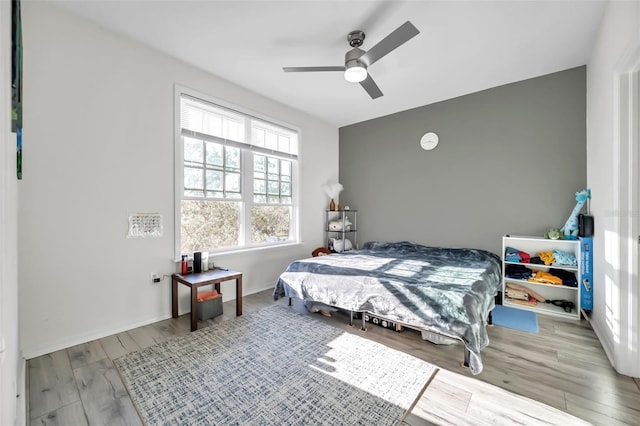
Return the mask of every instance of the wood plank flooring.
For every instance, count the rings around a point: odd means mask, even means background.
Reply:
[[[372,325],[364,333],[357,327],[348,327],[346,314],[336,312],[330,317],[308,313],[318,320],[384,344],[430,362],[440,369],[403,424],[411,426],[425,425],[554,424],[558,425],[583,424],[581,420],[597,425],[640,425],[640,380],[617,374],[611,367],[595,335],[586,321],[560,320],[538,315],[540,333],[532,334],[493,326],[489,327],[490,345],[482,351],[484,371],[476,377],[460,366],[462,348],[460,344],[438,346],[422,340],[418,332],[407,330],[399,333]],[[112,362],[116,358],[172,337],[189,333],[189,314],[176,319],[169,319],[28,360],[28,418],[31,425],[140,425],[141,421]],[[271,290],[243,297],[243,310],[245,314],[272,304]],[[235,319],[235,301],[225,302],[223,315],[212,320],[200,322],[198,327],[215,326],[218,322]],[[292,309],[307,313],[300,301],[294,300]],[[286,299],[276,302],[286,304]]]

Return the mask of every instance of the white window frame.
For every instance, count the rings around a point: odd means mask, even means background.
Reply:
[[[183,196],[184,182],[184,153],[182,143],[181,114],[181,95],[187,95],[246,116],[245,131],[246,143],[228,141],[224,142],[241,148],[241,188],[242,194],[239,200],[241,206],[239,219],[241,224],[239,229],[241,245],[218,249],[209,249],[209,253],[235,252],[278,247],[300,243],[299,219],[300,215],[300,193],[301,181],[299,173],[300,163],[301,131],[298,127],[267,116],[207,95],[180,85],[175,85],[174,96],[174,156],[175,160],[174,167],[174,251],[175,259],[180,259],[181,254],[181,202],[185,199],[201,199]],[[251,233],[251,212],[254,205],[262,205],[253,201],[253,153],[290,160],[292,165],[291,176],[292,192],[290,231],[291,239],[286,241],[253,244],[249,240]],[[255,146],[250,143],[251,117],[274,125],[286,128],[297,133],[298,137],[297,146],[297,154],[289,154]],[[194,131],[194,138],[199,136]]]

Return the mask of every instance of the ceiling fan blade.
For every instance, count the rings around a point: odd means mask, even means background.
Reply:
[[[412,38],[419,34],[419,30],[409,21],[407,21],[387,36],[361,56],[359,60],[363,62],[368,66],[373,64],[386,55]]]
[[[315,66],[313,67],[283,67],[284,72],[308,72],[329,71],[345,71],[345,66]]]
[[[375,82],[368,73],[366,79],[360,82],[360,85],[365,89],[372,99],[375,99],[379,97],[383,96],[383,94]]]

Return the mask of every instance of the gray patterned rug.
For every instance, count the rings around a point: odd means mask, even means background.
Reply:
[[[285,306],[275,305],[202,329],[185,336],[177,337],[119,358],[114,361],[145,424],[224,425],[284,425],[309,424],[389,425],[399,423],[426,387],[436,370],[434,366],[411,356],[326,324],[308,315],[300,314]]]

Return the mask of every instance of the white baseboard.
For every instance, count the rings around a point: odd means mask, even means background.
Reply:
[[[106,328],[85,334],[75,336],[62,340],[54,345],[32,349],[32,350],[25,352],[24,356],[26,360],[30,359],[81,344],[105,337],[123,332],[150,324],[156,322],[170,318],[171,314],[164,314],[164,315],[129,324],[122,325],[114,328]]]
[[[24,353],[24,359],[27,360],[40,356],[81,344],[130,330],[170,318],[171,318],[171,312],[158,316],[135,323],[127,324],[112,328],[107,327],[103,329],[65,339],[51,346],[42,347],[31,350]],[[253,286],[247,292],[243,292],[243,297],[256,293],[267,290],[274,287],[274,281],[257,287]],[[225,300],[226,301],[235,300],[235,297]]]
[[[591,327],[599,341],[611,365],[611,366],[615,368],[615,362],[612,349],[611,342],[609,338],[609,334],[601,327],[601,323],[597,319],[591,318],[589,322]]]
[[[27,383],[28,377],[27,378],[26,359],[22,356],[21,356],[18,368],[17,388],[16,409],[16,425],[27,425],[27,419],[29,419],[29,409],[27,393],[28,391]]]

